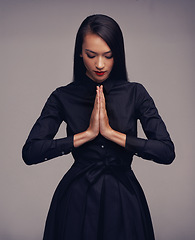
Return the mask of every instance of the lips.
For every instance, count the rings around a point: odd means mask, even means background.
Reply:
[[[105,71],[100,71],[102,72],[96,71],[95,70],[96,75],[101,76],[103,76],[105,73]]]

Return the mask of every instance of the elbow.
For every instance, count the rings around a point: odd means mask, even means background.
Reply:
[[[30,166],[31,165],[35,164],[33,160],[33,158],[30,150],[30,146],[29,146],[26,144],[25,144],[22,149],[22,158],[25,164]]]
[[[27,153],[23,152],[22,153],[22,158],[25,164],[31,166],[29,165],[33,165],[33,162],[31,158],[29,157]]]
[[[164,160],[164,164],[169,165],[174,161],[175,157],[175,152],[173,152],[168,155],[170,156],[166,156],[168,157]]]
[[[159,158],[160,157],[156,158],[153,158],[153,161],[159,164],[169,165],[173,162],[175,158],[175,154],[173,153],[174,154],[169,154],[169,157],[167,154],[166,156],[164,155]]]
[[[165,164],[169,165],[174,161],[175,157],[175,149],[173,144],[171,141],[171,144],[168,151],[167,150],[167,154],[166,163]]]
[[[157,162],[162,164],[169,165],[174,161],[175,157],[175,152],[173,144],[171,147],[164,149],[164,151],[162,153],[161,158],[156,161]]]
[[[25,164],[29,166],[34,164],[29,158],[23,157],[23,160]]]

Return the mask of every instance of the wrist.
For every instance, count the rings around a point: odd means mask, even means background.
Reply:
[[[87,129],[84,133],[85,133],[85,139],[86,137],[87,141],[91,141],[97,137],[98,135],[98,133],[94,133],[96,132],[89,130],[91,129]]]
[[[111,140],[112,140],[114,136],[114,132],[116,132],[110,127],[106,129],[102,134],[106,139]]]

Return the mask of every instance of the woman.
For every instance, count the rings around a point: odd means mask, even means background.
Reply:
[[[74,81],[66,86],[58,88],[50,95],[23,148],[23,158],[26,164],[36,164],[71,152],[75,160],[72,166],[62,179],[55,192],[48,215],[44,235],[44,240],[126,240],[150,240],[154,239],[153,229],[149,211],[144,194],[131,168],[131,163],[134,155],[163,164],[170,164],[175,158],[174,146],[152,99],[145,89],[141,84],[128,82],[126,70],[123,37],[119,25],[111,18],[104,15],[93,15],[85,18],[78,31],[75,44],[74,65]],[[53,139],[62,121],[67,122],[67,137],[60,139]],[[139,118],[147,139],[137,138],[137,122]]]

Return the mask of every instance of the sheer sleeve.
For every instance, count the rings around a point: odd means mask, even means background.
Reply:
[[[22,150],[22,156],[25,163],[29,165],[34,164],[40,163],[59,156],[70,153],[73,147],[73,136],[69,136],[64,138],[58,139],[54,139],[59,127],[63,120],[62,108],[60,103],[57,97],[57,90],[51,94],[46,103],[42,111],[40,116],[35,123],[30,133]]]
[[[153,100],[146,90],[141,84],[137,84],[136,105],[136,111],[137,117],[140,121],[145,134],[147,139],[138,138],[131,136],[127,135],[126,140],[126,149],[133,151],[136,155],[145,159],[152,160],[158,163],[165,164],[171,164],[175,157],[174,145],[172,141],[164,123],[158,112]]]

